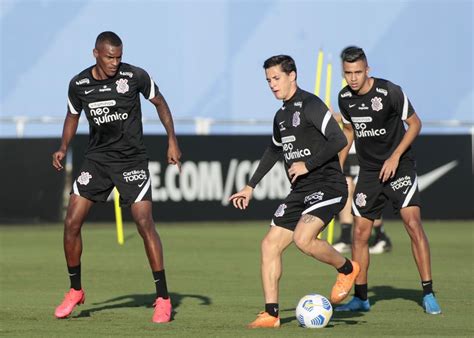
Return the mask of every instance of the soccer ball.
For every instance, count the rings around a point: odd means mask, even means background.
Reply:
[[[302,297],[298,304],[296,308],[296,317],[299,323],[302,327],[309,328],[323,328],[327,325],[330,320],[332,316],[333,310],[331,305],[328,299],[318,294],[310,294]]]

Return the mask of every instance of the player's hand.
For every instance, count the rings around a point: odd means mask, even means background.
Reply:
[[[63,169],[63,166],[61,162],[64,158],[66,156],[66,152],[62,150],[59,150],[52,154],[52,163],[53,167],[57,169],[59,171]]]
[[[229,197],[229,201],[232,201],[234,207],[239,209],[244,210],[247,208],[253,192],[253,188],[249,186],[246,186],[240,191],[234,194]]]
[[[177,143],[173,142],[169,144],[167,153],[168,163],[171,164],[177,165],[179,171],[181,174],[181,163],[180,161],[182,154]]]
[[[309,172],[305,164],[305,162],[301,161],[297,162],[294,162],[290,167],[288,170],[289,175],[291,179],[291,183],[294,183],[298,177],[306,174]]]
[[[399,157],[397,156],[392,155],[385,161],[383,166],[379,174],[379,178],[382,182],[386,182],[389,179],[393,178],[398,167],[399,163]]]

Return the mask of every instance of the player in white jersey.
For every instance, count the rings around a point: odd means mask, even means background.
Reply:
[[[343,164],[354,139],[360,167],[359,178],[356,186],[352,205],[355,218],[352,258],[361,264],[361,271],[355,282],[355,295],[350,302],[337,308],[336,311],[370,311],[370,305],[367,293],[368,284],[369,250],[368,243],[374,220],[380,217],[386,201],[391,200],[394,210],[398,211],[411,240],[413,254],[419,273],[423,290],[423,306],[427,314],[438,314],[442,312],[433,293],[429,243],[421,222],[420,204],[414,158],[411,149],[411,145],[421,130],[421,122],[406,95],[400,87],[386,80],[370,77],[368,64],[364,51],[360,48],[351,46],[342,51],[341,56],[344,75],[348,85],[339,92],[339,107],[344,123],[344,131],[349,143],[339,156]]]
[[[180,166],[181,153],[175,134],[172,116],[168,106],[157,86],[147,72],[142,69],[122,62],[122,41],[114,32],[103,32],[97,37],[93,54],[96,60],[96,64],[84,70],[70,81],[68,96],[68,110],[64,125],[61,146],[53,155],[53,165],[58,171],[63,169],[62,161],[66,155],[67,149],[76,132],[81,111],[84,111],[89,123],[89,143],[80,172],[74,182],[64,224],[64,248],[71,285],[63,301],[55,310],[55,317],[60,318],[67,318],[77,305],[84,303],[85,295],[81,283],[81,259],[82,249],[81,228],[90,209],[95,202],[104,202],[115,185],[120,193],[120,205],[130,207],[132,216],[143,239],[146,253],[151,267],[156,289],[155,309],[152,320],[157,323],[167,322],[171,320],[172,307],[167,288],[164,266],[162,245],[152,217],[151,181],[148,169],[148,159],[143,141],[143,132],[140,102],[140,94],[144,95],[156,108],[168,135],[168,163]]]

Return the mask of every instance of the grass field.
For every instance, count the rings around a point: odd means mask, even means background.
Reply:
[[[259,243],[266,230],[265,222],[229,223],[159,224],[158,228],[164,244],[168,284],[175,310],[174,319],[171,323],[159,325],[151,323],[154,286],[141,241],[133,225],[125,225],[125,246],[117,245],[113,224],[86,224],[83,229],[84,249],[82,264],[83,286],[86,292],[86,303],[77,308],[70,319],[56,320],[53,314],[55,306],[60,302],[69,284],[62,249],[62,226],[58,224],[30,226],[0,226],[0,336],[93,337],[131,336],[190,337],[295,337],[318,336],[322,337],[343,336],[349,337],[414,336],[474,336],[473,311],[474,282],[473,247],[474,223],[468,222],[424,222],[431,243],[434,286],[444,314],[437,316],[425,315],[421,306],[421,290],[418,274],[411,255],[409,240],[400,222],[385,222],[394,245],[393,252],[372,257],[369,288],[372,310],[368,313],[336,313],[327,327],[317,331],[298,327],[294,314],[295,305],[301,296],[315,292],[328,296],[336,274],[332,268],[317,262],[302,254],[293,246],[288,249],[284,258],[284,273],[281,283],[280,314],[283,326],[277,330],[249,330],[244,327],[263,307],[259,270]]]

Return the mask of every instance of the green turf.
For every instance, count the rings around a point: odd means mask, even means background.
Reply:
[[[336,313],[327,327],[321,330],[299,329],[294,314],[294,308],[300,297],[309,293],[328,295],[335,277],[335,270],[305,256],[292,246],[285,253],[280,303],[282,326],[279,330],[247,330],[245,326],[263,306],[259,272],[259,243],[267,229],[264,223],[226,223],[165,224],[158,227],[164,244],[167,278],[176,313],[171,323],[159,325],[151,323],[154,288],[141,240],[132,224],[125,227],[125,246],[119,246],[116,242],[113,224],[86,224],[83,231],[84,249],[82,264],[83,284],[87,295],[85,304],[77,308],[70,319],[56,320],[53,315],[54,308],[60,301],[68,286],[68,281],[62,249],[62,225],[26,226],[0,226],[0,335],[8,336],[89,337],[132,336],[189,337],[251,337],[362,336],[474,336],[473,317],[474,276],[473,272],[473,222],[424,222],[432,250],[434,286],[444,314],[437,316],[424,314],[420,304],[421,294],[418,274],[412,258],[408,236],[399,222],[386,222],[386,228],[394,244],[393,252],[372,257],[370,275],[369,295],[372,303],[372,311],[368,313]]]

